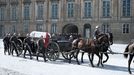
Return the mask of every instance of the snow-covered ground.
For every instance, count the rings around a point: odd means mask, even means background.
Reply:
[[[65,60],[61,56],[60,59],[52,62],[53,61],[50,61],[44,62],[42,58],[39,58],[40,61],[36,61],[36,60],[35,56],[34,59],[30,60],[27,56],[27,59],[22,58],[24,57],[19,57],[8,55],[4,55],[3,50],[3,43],[1,39],[0,42],[0,68],[9,69],[7,70],[5,70],[9,73],[9,71],[13,71],[16,72],[20,75],[26,74],[27,75],[130,75],[128,74],[127,65],[127,59],[124,58],[122,54],[109,54],[109,58],[110,57],[107,63],[104,64],[104,67],[91,67],[90,63],[89,62],[88,58],[86,54],[84,56],[84,63],[80,64],[82,65],[77,65],[76,61],[72,61],[72,63],[70,64]],[[111,47],[114,52],[118,52],[123,53],[126,46],[126,44],[113,44]],[[95,57],[94,64],[96,65],[98,59],[99,58]],[[133,73],[134,71],[134,67],[132,66],[131,67]],[[0,69],[0,74],[2,74],[2,70]],[[9,75],[13,75],[15,74],[6,74]],[[79,61],[80,59],[80,54],[79,56]],[[134,65],[133,63],[130,65]],[[4,72],[3,75],[5,75]]]

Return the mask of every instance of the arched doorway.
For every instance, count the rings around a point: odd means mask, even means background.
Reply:
[[[72,24],[68,24],[64,26],[62,30],[62,33],[78,33],[78,27],[75,25]]]
[[[91,25],[89,24],[85,24],[84,27],[84,37],[87,38],[91,38]]]

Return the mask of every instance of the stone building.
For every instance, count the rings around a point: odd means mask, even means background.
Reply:
[[[108,31],[112,32],[114,37],[114,41],[117,43],[126,43],[130,41],[130,40],[134,38],[134,0],[0,0],[0,36],[1,38],[4,34],[9,32],[12,33],[17,32],[15,33],[20,33],[24,36],[25,34],[35,30],[38,31],[47,31],[51,33],[78,33],[82,34],[83,37],[88,38],[92,38],[93,36],[94,30],[96,25],[100,26],[102,31],[104,32],[108,32]]]

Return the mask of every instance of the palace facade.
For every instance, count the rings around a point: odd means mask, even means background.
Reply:
[[[112,32],[114,37],[114,42],[119,43],[127,43],[131,40],[134,39],[134,0],[0,0],[0,37],[2,37],[7,33],[20,33],[24,36],[26,33],[30,33],[32,31],[47,31],[51,33],[80,33],[83,37],[88,38],[92,38],[94,32],[95,26],[99,25],[101,27],[101,31],[106,32]]]

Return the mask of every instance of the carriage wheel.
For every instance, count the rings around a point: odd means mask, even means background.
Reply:
[[[18,38],[18,43],[17,47],[18,55],[20,56],[22,54],[23,50],[23,44],[21,40],[19,39]]]
[[[47,58],[51,61],[54,61],[58,59],[60,54],[60,50],[59,46],[56,42],[52,42],[50,43],[49,43],[46,53]]]

